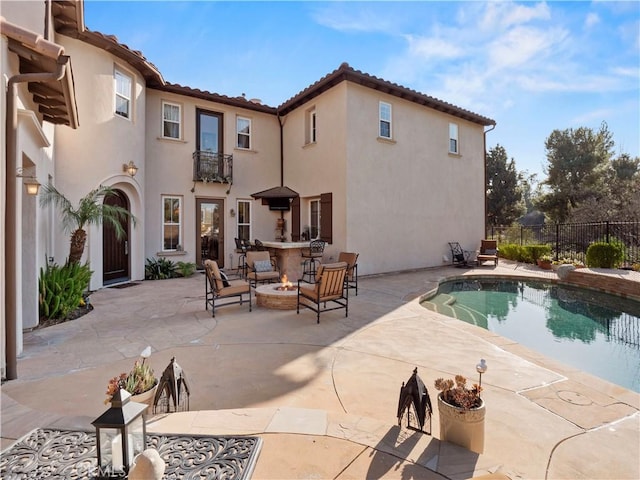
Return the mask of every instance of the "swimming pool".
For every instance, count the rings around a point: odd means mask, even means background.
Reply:
[[[489,278],[449,281],[441,284],[436,294],[421,303],[427,308],[481,327],[513,340],[545,355],[600,377],[629,389],[640,392],[640,303],[604,293],[546,282],[530,280],[524,281]]]

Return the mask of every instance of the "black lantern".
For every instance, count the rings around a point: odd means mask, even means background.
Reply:
[[[125,389],[120,389],[113,395],[110,408],[99,417],[91,423],[96,427],[96,434],[98,465],[99,474],[103,477],[121,477],[128,472],[133,463],[134,458],[146,449],[146,425],[143,413],[147,410],[147,405],[131,401],[131,396]]]

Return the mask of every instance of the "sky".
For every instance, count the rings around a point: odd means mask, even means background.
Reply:
[[[553,130],[586,127],[597,130],[606,122],[615,142],[615,154],[626,153],[640,157],[640,2],[582,1],[556,2],[468,1],[393,1],[309,1],[251,2],[229,1],[107,1],[85,0],[85,24],[90,30],[113,35],[133,50],[138,50],[158,68],[166,81],[225,95],[260,99],[274,108],[345,63],[358,70],[454,104],[495,120],[498,126],[487,135],[487,148],[502,145],[518,170],[537,175],[538,182],[544,179],[547,162],[544,143]]]

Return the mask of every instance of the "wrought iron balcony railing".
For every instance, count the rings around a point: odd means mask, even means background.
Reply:
[[[193,182],[199,181],[205,183],[212,182],[225,183],[232,184],[233,155],[227,154],[216,153],[208,151],[195,151],[192,156],[193,160]]]

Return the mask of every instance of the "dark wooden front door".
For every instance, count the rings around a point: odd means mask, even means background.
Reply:
[[[118,239],[114,228],[110,225],[106,223],[103,224],[103,284],[107,284],[129,280],[129,218],[121,219],[121,225],[126,234],[123,238]],[[129,211],[129,203],[125,194],[117,190],[115,195],[110,195],[104,199],[104,203],[108,205],[119,206]]]
[[[224,205],[224,201],[220,199],[210,199],[196,198],[196,264],[202,268],[204,260],[209,259],[215,260],[220,268],[224,268],[224,224],[223,219]]]

